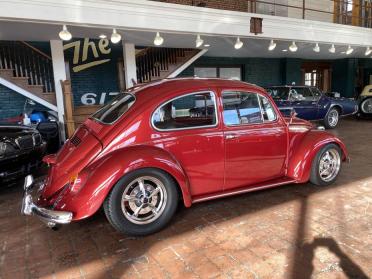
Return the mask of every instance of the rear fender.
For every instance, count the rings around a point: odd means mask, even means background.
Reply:
[[[312,163],[318,151],[326,145],[333,143],[339,146],[342,151],[342,160],[345,161],[348,157],[348,153],[345,146],[341,140],[334,136],[326,132],[317,130],[311,130],[300,140],[298,144],[291,147],[291,151],[289,157],[288,167],[287,172],[287,176],[294,179],[299,183],[306,183],[310,178]]]
[[[158,168],[170,174],[177,182],[182,193],[184,203],[186,207],[191,206],[191,198],[188,179],[181,166],[174,157],[164,150],[153,146],[149,146],[140,145],[125,148],[113,151],[97,160],[87,167],[82,171],[88,172],[88,176],[86,184],[76,193],[72,193],[71,191],[67,191],[56,205],[56,209],[71,211],[74,215],[73,220],[79,220],[91,216],[99,209],[114,185],[125,175],[132,171],[144,168]]]

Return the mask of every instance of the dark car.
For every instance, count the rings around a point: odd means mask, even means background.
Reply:
[[[40,166],[41,160],[45,153],[46,144],[44,143],[40,134],[36,129],[22,125],[6,124],[0,124],[0,183],[7,182],[21,177],[31,173]]]
[[[292,110],[296,112],[298,117],[307,120],[319,120],[323,121],[326,128],[331,129],[337,126],[340,117],[353,114],[358,111],[358,106],[355,100],[342,97],[339,98],[330,96],[323,93],[316,87],[304,86],[274,86],[266,88],[266,89],[276,103],[280,110],[285,116],[289,116]]]

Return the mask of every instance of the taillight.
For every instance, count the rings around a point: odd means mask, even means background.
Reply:
[[[78,193],[88,180],[89,174],[87,171],[83,171],[76,176],[72,176],[70,179],[70,192],[74,193]]]

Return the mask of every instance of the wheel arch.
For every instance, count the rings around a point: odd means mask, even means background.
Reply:
[[[292,152],[290,153],[290,157],[288,161],[287,176],[294,179],[299,183],[304,183],[309,181],[310,177],[311,169],[313,161],[317,153],[325,146],[329,144],[335,144],[341,148],[342,154],[342,160],[345,161],[349,158],[347,150],[345,146],[341,140],[334,136],[326,132],[320,131],[316,131],[312,130],[306,135],[298,145],[294,147]]]
[[[173,156],[166,151],[158,147],[143,145],[128,147],[111,152],[89,165],[83,170],[89,173],[89,177],[86,183],[79,192],[74,195],[67,193],[56,206],[60,207],[64,204],[64,210],[68,210],[74,213],[73,220],[78,220],[86,218],[92,215],[101,208],[104,201],[114,186],[125,176],[133,171],[146,168],[153,168],[158,169],[164,172],[174,179],[179,189],[177,190],[181,193],[184,204],[187,208],[191,206],[191,196],[188,177],[179,163]]]

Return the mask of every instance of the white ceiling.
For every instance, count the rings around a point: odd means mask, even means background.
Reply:
[[[350,55],[345,55],[347,45],[336,45],[336,53],[332,54],[328,52],[329,44],[320,44],[321,53],[315,53],[312,49],[315,43],[301,42],[297,42],[298,51],[294,53],[281,51],[287,49],[291,42],[277,41],[277,46],[275,50],[270,53],[267,49],[269,43],[269,39],[249,38],[241,38],[245,45],[239,50],[234,50],[235,37],[201,36],[204,40],[205,44],[211,44],[205,56],[226,57],[257,57],[278,58],[287,57],[309,59],[337,59],[349,57],[360,58],[364,58],[365,47],[354,47],[354,52]],[[61,25],[56,25],[40,23],[28,23],[20,22],[0,21],[0,40],[48,41],[52,39],[58,39],[58,33],[61,29]],[[164,41],[163,47],[195,48],[195,34],[190,34],[162,33]],[[128,30],[117,30],[123,36],[124,42],[129,42],[139,46],[152,46],[155,33],[151,32]],[[101,33],[105,34],[109,37],[111,33],[111,29],[107,29],[92,27],[84,27],[68,26],[69,30],[75,38],[84,38],[82,37],[97,38]]]

